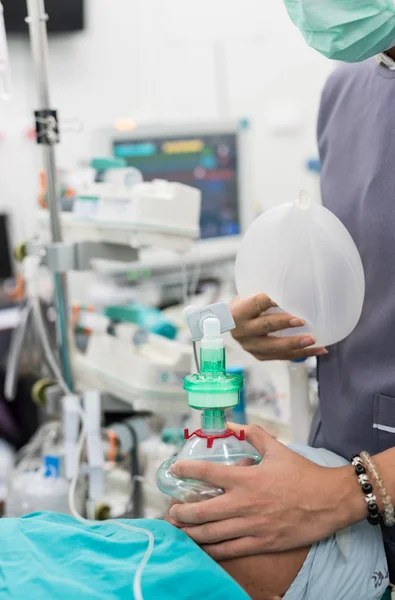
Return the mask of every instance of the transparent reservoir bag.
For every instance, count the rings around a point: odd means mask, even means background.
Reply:
[[[363,265],[357,248],[349,232],[337,217],[323,206],[310,202],[306,193],[302,192],[297,201],[279,206],[265,212],[254,221],[245,235],[236,259],[236,285],[239,296],[244,298],[263,292],[279,305],[279,309],[273,308],[270,312],[284,311],[304,320],[307,324],[296,332],[312,334],[316,339],[316,346],[327,346],[339,342],[350,334],[357,325],[362,311],[365,289]],[[276,336],[295,335],[295,329],[275,333]]]

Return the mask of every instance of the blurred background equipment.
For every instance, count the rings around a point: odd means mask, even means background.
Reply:
[[[154,484],[157,467],[180,451],[185,426],[196,429],[196,420],[186,406],[181,380],[193,370],[194,352],[183,316],[184,305],[205,306],[235,297],[234,260],[244,234],[255,215],[288,199],[303,185],[319,203],[315,120],[320,90],[332,66],[307,48],[291,24],[280,1],[264,8],[260,0],[226,2],[199,3],[117,0],[117,10],[106,0],[28,0],[33,56],[27,40],[25,0],[3,0],[8,46],[0,33],[2,96],[12,100],[2,103],[0,121],[0,237],[0,334],[2,363],[0,405],[0,500],[9,516],[45,509],[70,512],[70,486],[75,484],[74,507],[84,515],[100,519],[123,516],[163,517],[168,499]],[[240,423],[257,422],[285,442],[295,437],[289,367],[282,363],[260,363],[243,351],[228,332],[224,337],[229,372],[246,377],[239,404],[228,417]],[[315,360],[306,363],[298,385],[303,392],[303,436],[316,399]],[[39,102],[33,101],[37,71],[40,75]],[[45,22],[49,32],[49,70],[47,65]],[[33,152],[32,142],[39,142],[43,157]],[[268,50],[276,46],[276,61]],[[49,86],[55,102],[49,101]]]

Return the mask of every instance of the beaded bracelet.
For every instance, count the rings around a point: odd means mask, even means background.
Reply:
[[[363,462],[367,467],[370,473],[374,478],[377,484],[384,507],[383,518],[384,525],[388,527],[393,527],[395,524],[395,508],[380,476],[373,460],[369,453],[365,451],[362,451],[360,457]]]
[[[368,515],[367,519],[370,524],[375,525],[380,525],[380,516],[376,497],[373,493],[373,488],[366,473],[366,469],[361,458],[358,454],[354,454],[351,458],[351,463],[355,469],[358,481],[365,496],[365,500],[367,504],[368,511]]]

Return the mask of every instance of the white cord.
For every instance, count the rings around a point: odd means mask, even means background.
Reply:
[[[141,587],[142,574],[147,563],[151,556],[154,549],[154,537],[151,531],[147,529],[137,527],[125,524],[113,519],[109,519],[104,522],[113,524],[123,529],[143,534],[148,537],[148,546],[140,562],[135,574],[133,584],[133,596],[134,600],[144,600]],[[75,498],[76,488],[79,476],[79,467],[86,436],[86,417],[82,408],[78,407],[78,412],[82,421],[82,426],[77,447],[76,465],[73,478],[70,484],[68,499],[70,510],[75,519],[86,525],[97,525],[98,521],[86,519],[79,514],[76,507]]]

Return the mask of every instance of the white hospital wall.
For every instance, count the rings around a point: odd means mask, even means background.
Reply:
[[[50,79],[53,105],[63,119],[76,116],[84,122],[85,129],[82,134],[65,133],[57,152],[59,165],[67,167],[95,152],[93,131],[122,117],[156,121],[238,117],[246,116],[252,121],[254,136],[251,151],[251,172],[254,194],[252,201],[265,208],[292,199],[301,186],[314,188],[314,179],[305,172],[304,160],[315,155],[315,121],[320,92],[332,65],[306,46],[300,34],[289,20],[281,0],[98,0],[87,0],[87,29],[83,33],[50,38]],[[34,144],[23,139],[23,131],[31,122],[31,112],[35,105],[35,91],[28,39],[11,38],[10,47],[15,92],[11,102],[0,102],[0,130],[6,137],[0,144],[0,209],[9,209],[12,213],[15,236],[19,238],[34,233],[34,216],[37,188],[37,170],[41,160]]]

